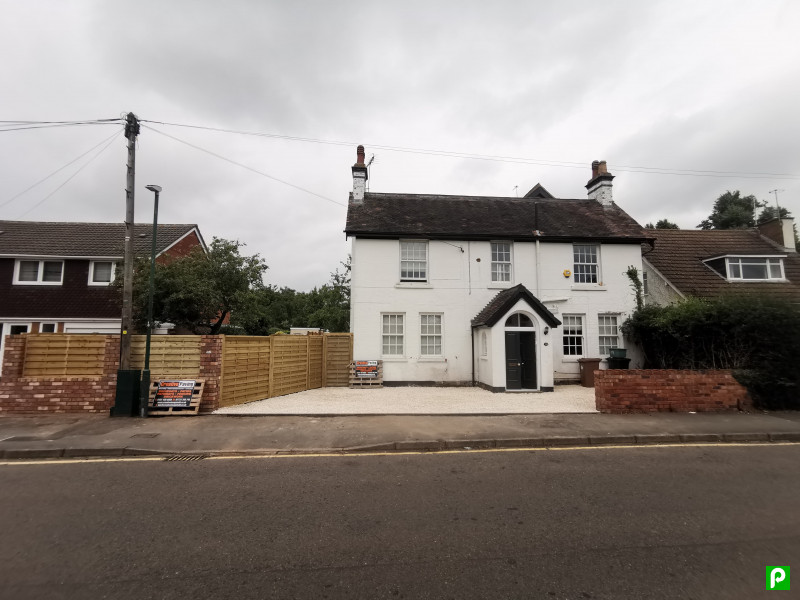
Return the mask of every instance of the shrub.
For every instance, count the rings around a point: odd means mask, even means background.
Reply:
[[[764,408],[800,408],[800,306],[774,297],[730,295],[713,300],[690,298],[669,306],[647,306],[635,312],[623,325],[622,329],[625,336],[643,349],[646,368],[703,369],[732,369],[735,377],[747,388],[757,405]]]

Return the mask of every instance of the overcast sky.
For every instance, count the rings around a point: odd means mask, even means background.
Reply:
[[[159,221],[198,224],[207,242],[215,236],[244,241],[246,254],[260,253],[270,267],[266,283],[304,290],[323,284],[349,251],[343,230],[358,142],[375,158],[370,175],[370,191],[507,196],[521,195],[538,182],[559,198],[584,198],[592,159],[606,160],[614,175],[614,200],[642,224],[665,217],[691,229],[710,213],[715,198],[730,189],[775,202],[768,190],[779,189],[779,202],[800,218],[800,3],[772,1],[478,2],[297,2],[173,0],[163,1],[0,0],[0,120],[48,121],[110,119],[131,111],[141,119],[270,135],[252,136],[144,122],[138,141],[136,179],[136,220],[152,221],[152,194],[143,187],[151,183],[163,185]],[[0,219],[115,222],[124,221],[126,142],[118,125],[91,125],[0,132]],[[22,195],[18,194],[91,149],[85,156]],[[431,151],[473,154],[483,158],[442,156]],[[709,178],[690,171],[723,172]]]

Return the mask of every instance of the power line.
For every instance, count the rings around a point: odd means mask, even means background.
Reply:
[[[78,170],[55,189],[41,200],[32,206],[26,211],[19,215],[17,218],[22,218],[38,207],[51,197],[68,183],[97,158],[113,143],[120,132],[115,132],[114,136],[109,139],[104,147],[91,158],[88,162],[81,166]]]
[[[380,150],[457,158],[512,163],[530,164],[542,166],[586,169],[586,162],[558,161],[499,155],[485,155],[481,154],[367,143],[366,146]],[[800,179],[800,175],[796,174],[763,172],[749,172],[685,169],[623,165],[614,165],[616,171],[666,175],[728,178],[733,176],[741,178],[756,179],[780,178],[791,179]],[[187,124],[174,123],[142,119],[141,121],[163,125],[257,137],[340,146],[355,146],[355,142],[294,136],[261,132],[255,132]]]
[[[1,204],[0,203],[0,208],[5,207],[16,199],[47,180],[56,174],[79,160],[100,146],[116,137],[119,132],[115,132],[112,136],[105,138],[99,143],[77,157],[25,189],[18,193]]]
[[[119,122],[119,120],[114,121],[94,121],[72,122],[45,124],[47,123],[15,126],[7,125],[0,125],[0,133],[5,132],[39,129],[44,129],[65,127],[81,125],[104,125],[115,124]]]
[[[249,166],[238,162],[206,149],[171,135],[149,126],[143,124],[145,120],[140,120],[142,127],[178,142],[215,157],[226,162],[230,163],[267,178],[293,188],[307,193],[340,206],[346,207],[347,205],[338,201],[273,176]]]

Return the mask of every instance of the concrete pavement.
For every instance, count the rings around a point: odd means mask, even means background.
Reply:
[[[213,455],[238,454],[439,450],[469,448],[538,447],[634,444],[731,442],[800,442],[800,413],[790,412],[766,413],[675,413],[620,415],[592,414],[552,414],[465,416],[432,416],[410,415],[312,417],[294,416],[268,416],[236,417],[212,415],[191,417],[111,418],[105,416],[39,415],[28,417],[0,416],[0,457],[7,459],[114,456],[158,454]]]

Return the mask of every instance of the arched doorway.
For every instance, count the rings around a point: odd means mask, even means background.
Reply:
[[[509,316],[505,323],[506,390],[537,389],[536,335],[534,325],[530,317],[522,313],[516,313]]]

